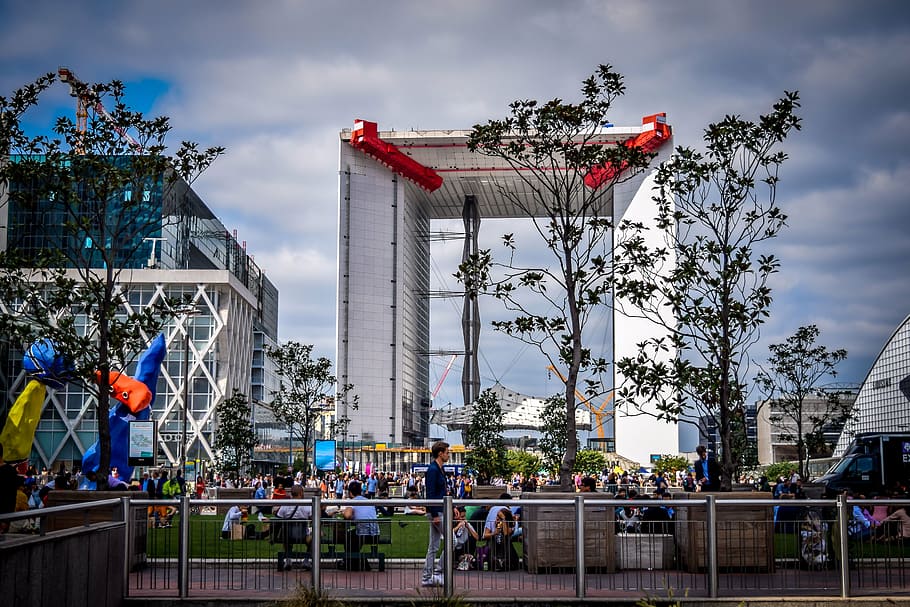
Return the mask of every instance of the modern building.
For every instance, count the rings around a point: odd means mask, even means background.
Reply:
[[[158,429],[158,465],[176,464],[181,458],[181,439],[186,434],[185,455],[190,462],[213,460],[213,433],[217,425],[214,408],[237,390],[249,396],[253,404],[263,401],[275,384],[274,373],[261,347],[277,341],[278,319],[278,291],[252,259],[245,248],[185,182],[147,181],[140,192],[124,188],[114,194],[129,202],[140,196],[142,204],[132,213],[149,227],[131,234],[126,229],[112,236],[124,254],[117,258],[117,289],[126,295],[122,312],[139,310],[168,296],[192,301],[192,308],[174,318],[164,329],[168,352],[161,369],[151,416]],[[49,390],[33,444],[32,463],[49,467],[59,462],[69,467],[80,464],[85,450],[98,438],[94,397],[72,383],[61,390]],[[64,218],[51,199],[43,198],[36,205],[22,206],[3,194],[0,201],[0,247],[32,252],[47,247],[78,247],[82,244],[61,228]],[[22,369],[22,350],[14,344],[5,353],[2,374],[7,394],[0,408],[2,418],[28,380]],[[111,219],[121,211],[114,200],[110,206]],[[111,160],[126,165],[133,160],[128,156]],[[95,234],[85,234],[85,239],[99,239]],[[78,279],[76,270],[68,271]],[[149,342],[157,336],[147,335]]]
[[[464,256],[477,252],[480,219],[527,217],[520,207],[534,208],[533,187],[503,161],[467,150],[468,131],[455,130],[379,132],[375,123],[357,121],[353,130],[342,130],[339,144],[339,220],[337,340],[336,372],[341,383],[353,384],[361,400],[357,412],[339,411],[352,419],[351,430],[368,443],[420,445],[427,443],[431,403],[429,383],[429,332],[430,244],[431,222],[440,219],[462,219],[464,227]],[[652,455],[678,452],[678,426],[626,409],[625,403],[617,403],[615,417],[615,452],[634,460],[649,462]],[[629,178],[606,193],[604,214],[615,220],[654,221],[654,169]],[[465,405],[475,401],[481,390],[478,363],[480,320],[476,300],[465,297],[462,316],[463,342],[455,348],[464,358],[462,389]],[[673,141],[662,115],[655,115],[634,127],[605,126],[591,143],[615,146],[653,131],[666,139],[653,166],[668,156]],[[631,354],[643,338],[663,334],[659,328],[645,320],[622,314],[619,305],[613,313],[613,357]],[[614,385],[620,385],[623,378],[614,376]]]
[[[862,384],[856,397],[851,414],[841,433],[834,452],[835,456],[841,456],[857,434],[867,432],[907,432],[910,428],[910,316],[907,316],[895,330],[879,354]]]
[[[796,437],[799,433],[795,413],[788,413],[782,409],[780,400],[772,399],[756,403],[757,413],[757,439],[759,464],[764,465],[785,461],[796,461],[798,457],[796,446]],[[820,428],[825,446],[814,453],[813,457],[828,458],[844,427],[843,418],[836,412],[852,405],[856,396],[856,392],[837,390],[840,404],[832,404],[827,397],[811,396],[806,398],[802,407],[803,434],[809,432],[816,424],[815,420],[826,420]]]

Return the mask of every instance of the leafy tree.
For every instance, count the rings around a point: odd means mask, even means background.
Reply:
[[[582,449],[577,452],[574,471],[589,475],[601,473],[606,467],[606,459],[601,451],[590,449]]]
[[[840,393],[827,391],[817,385],[825,377],[837,377],[836,366],[847,357],[847,351],[843,349],[829,351],[825,346],[815,344],[821,332],[815,324],[801,327],[783,343],[769,345],[771,354],[767,369],[762,369],[755,382],[768,398],[764,405],[773,408],[769,420],[780,429],[780,439],[796,443],[798,471],[802,478],[808,478],[809,457],[825,447],[824,430],[832,426],[843,425],[849,415],[850,407],[842,402]]]
[[[356,410],[358,406],[358,396],[353,393],[353,385],[336,386],[337,380],[331,372],[332,362],[324,357],[314,358],[312,353],[314,346],[293,341],[289,341],[276,347],[266,347],[266,353],[275,362],[276,372],[280,379],[279,390],[272,392],[273,400],[265,405],[273,414],[277,420],[287,426],[292,437],[300,441],[303,452],[303,467],[309,475],[309,452],[314,438],[316,424],[322,411],[334,400],[337,412],[340,405]]]
[[[470,425],[464,432],[464,438],[466,446],[471,448],[465,459],[466,465],[476,471],[479,484],[488,484],[493,477],[505,474],[507,470],[506,451],[502,435],[504,428],[501,406],[498,397],[492,389],[486,389],[481,394],[474,405]]]
[[[768,278],[779,269],[779,261],[772,255],[758,254],[756,247],[775,237],[785,225],[786,216],[776,204],[779,169],[787,155],[778,149],[791,130],[800,128],[798,93],[788,93],[774,105],[772,111],[754,123],[732,115],[705,130],[705,154],[682,146],[658,170],[655,177],[658,212],[654,225],[663,242],[651,246],[645,225],[623,222],[618,240],[615,285],[616,297],[665,330],[666,337],[650,338],[639,344],[639,353],[617,360],[617,369],[625,379],[617,394],[621,400],[643,411],[653,404],[649,412],[666,420],[695,422],[699,416],[712,416],[719,431],[723,490],[730,490],[740,458],[735,441],[735,414],[744,404],[749,349],[756,341],[772,301]]]
[[[778,462],[767,466],[764,470],[764,473],[767,477],[772,485],[780,478],[783,477],[790,478],[793,473],[798,471],[798,463],[794,462]]]
[[[539,457],[528,452],[515,450],[508,450],[506,453],[506,463],[508,472],[513,473],[517,473],[526,478],[532,474],[536,474],[540,471],[541,465],[541,461]]]
[[[612,221],[609,215],[611,186],[619,179],[619,172],[600,187],[589,189],[584,181],[594,167],[609,164],[627,167],[624,179],[648,164],[651,157],[635,147],[600,144],[601,130],[614,101],[625,92],[624,79],[609,66],[603,65],[581,85],[582,100],[575,105],[557,98],[542,104],[530,99],[512,102],[509,117],[474,126],[467,143],[469,150],[505,161],[514,171],[519,188],[501,190],[501,195],[530,219],[551,255],[552,266],[525,266],[516,259],[518,244],[512,233],[502,237],[507,253],[504,261],[494,261],[489,249],[474,255],[461,265],[456,275],[473,297],[487,292],[503,302],[507,310],[516,313],[514,319],[494,322],[493,328],[537,348],[553,366],[566,369],[562,411],[550,410],[563,419],[562,458],[559,468],[563,490],[572,489],[571,475],[577,450],[575,436],[576,387],[584,385],[587,397],[595,397],[607,391],[601,378],[609,365],[601,353],[591,350],[586,329],[601,306],[610,301],[611,247]]]
[[[21,123],[25,114],[39,104],[40,97],[58,78],[49,73],[0,100],[0,183],[7,185],[6,200],[9,216],[7,249],[0,253],[0,301],[0,330],[12,343],[26,347],[39,338],[52,338],[59,353],[72,365],[71,381],[93,396],[94,403],[99,435],[99,489],[106,488],[111,452],[109,420],[110,371],[123,371],[170,319],[180,314],[173,299],[162,299],[143,307],[130,300],[130,280],[121,276],[125,268],[144,267],[149,237],[159,237],[186,213],[191,183],[225,150],[219,146],[200,151],[196,143],[184,142],[169,156],[165,140],[171,128],[167,117],[148,118],[126,107],[124,86],[120,81],[90,85],[74,83],[74,94],[86,100],[88,112],[84,126],[65,117],[57,118],[52,135],[29,135]],[[112,108],[109,114],[96,111],[103,100]]]
[[[690,464],[688,459],[683,456],[667,454],[664,454],[654,463],[653,470],[656,473],[663,471],[669,474],[673,474],[678,471],[687,471]]]
[[[567,424],[567,418],[562,415],[564,404],[562,395],[548,398],[545,402],[541,417],[542,422],[541,431],[541,436],[538,442],[538,446],[541,452],[544,467],[550,472],[558,471],[562,476],[561,466],[564,460],[566,450]],[[577,433],[573,433],[571,442],[575,445],[577,453]],[[571,472],[568,477],[571,479]]]
[[[221,401],[216,407],[217,425],[214,438],[214,447],[216,451],[216,464],[222,471],[239,473],[250,463],[253,449],[257,443],[257,438],[251,417],[252,408],[246,395],[235,389],[232,396]]]

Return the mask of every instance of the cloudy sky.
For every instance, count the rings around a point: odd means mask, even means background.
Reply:
[[[148,114],[170,116],[174,142],[185,139],[227,147],[227,154],[197,182],[196,189],[229,229],[234,229],[281,291],[280,338],[314,343],[321,354],[334,356],[338,132],[359,117],[379,122],[380,129],[462,129],[506,114],[509,101],[521,98],[577,100],[580,82],[604,62],[624,74],[627,90],[610,117],[616,125],[637,125],[643,115],[664,111],[675,130],[675,144],[700,148],[703,127],[731,113],[754,119],[787,90],[801,91],[803,130],[789,140],[778,201],[791,220],[773,246],[783,269],[774,279],[774,313],[753,356],[759,357],[803,324],[818,324],[823,344],[850,352],[839,379],[860,383],[893,330],[910,312],[910,208],[907,185],[910,177],[910,3],[865,1],[534,1],[273,1],[269,2],[158,0],[154,2],[84,2],[0,0],[0,95],[64,64],[85,82],[125,81],[129,105]],[[530,395],[556,393],[539,356],[515,343],[495,342],[499,353],[481,364],[485,386],[495,379]],[[75,109],[62,84],[50,92],[30,119],[41,125]],[[455,289],[449,255],[443,250],[433,264],[435,287]],[[434,348],[456,348],[443,324],[440,311],[433,333]],[[439,394],[441,402],[458,400],[457,364]],[[492,222],[481,229],[491,245],[502,230]],[[434,361],[430,382],[434,386],[447,360]]]

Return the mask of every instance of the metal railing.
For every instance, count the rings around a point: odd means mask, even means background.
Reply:
[[[283,597],[300,585],[346,598],[427,595],[478,597],[558,597],[597,600],[610,597],[653,597],[841,596],[910,595],[910,539],[851,534],[851,514],[853,505],[908,507],[908,500],[772,500],[713,494],[697,499],[647,500],[614,500],[602,494],[566,495],[545,493],[512,500],[431,500],[375,499],[367,504],[396,509],[394,516],[380,518],[384,533],[360,554],[346,544],[347,525],[329,515],[335,509],[365,503],[352,500],[199,500],[187,498],[172,501],[123,498],[124,537],[122,575],[126,596],[218,597],[222,596]],[[453,529],[454,507],[520,509],[519,532],[507,542],[476,541],[464,550],[442,550],[442,587],[423,586],[429,526],[426,517],[401,514],[403,507],[418,505],[443,507],[443,529]],[[261,522],[256,513],[283,505],[311,506],[310,544],[291,546],[273,540],[270,532],[285,523],[265,514]],[[0,516],[0,521],[38,517],[40,534],[48,517],[91,508],[81,504]],[[224,510],[235,504],[248,506],[253,513],[243,525],[229,525],[223,540]],[[475,529],[482,535],[486,515],[475,513]],[[109,507],[120,500],[96,502]]]

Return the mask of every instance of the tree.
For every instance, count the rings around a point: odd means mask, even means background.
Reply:
[[[501,406],[497,395],[492,389],[485,389],[474,404],[470,425],[464,432],[464,439],[466,446],[472,448],[466,458],[466,465],[476,471],[479,484],[488,484],[493,477],[505,474],[507,470],[506,451],[502,435],[504,428]]]
[[[630,177],[649,163],[650,155],[633,146],[601,144],[601,131],[614,100],[625,92],[623,78],[608,65],[602,65],[582,85],[582,99],[577,105],[557,99],[541,104],[532,99],[512,102],[509,117],[474,126],[467,143],[469,150],[505,161],[524,187],[500,190],[504,197],[530,219],[552,258],[553,266],[531,267],[517,262],[517,243],[512,233],[502,237],[509,259],[495,263],[489,249],[472,256],[460,266],[457,276],[471,296],[488,292],[504,303],[506,309],[517,314],[513,319],[494,322],[493,328],[537,348],[551,365],[565,369],[564,411],[551,411],[564,418],[563,459],[559,466],[562,490],[572,489],[571,474],[576,456],[575,431],[576,388],[584,384],[587,397],[595,397],[607,391],[601,378],[609,365],[603,355],[589,348],[586,330],[594,313],[610,300],[610,270],[612,255],[612,221],[609,216],[611,187],[619,178],[619,172],[598,188],[588,188],[584,183],[592,168],[609,164],[627,167],[624,178]]]
[[[506,463],[508,472],[520,474],[524,478],[528,478],[530,475],[539,473],[541,466],[541,461],[539,457],[527,452],[509,449],[506,453]]]
[[[816,325],[801,326],[785,342],[768,346],[771,353],[767,369],[762,369],[755,381],[767,398],[764,405],[772,407],[770,421],[780,429],[780,439],[796,443],[798,471],[802,478],[808,478],[808,466],[810,455],[824,447],[824,429],[830,427],[842,426],[848,417],[850,408],[842,403],[840,392],[823,390],[818,384],[825,377],[837,377],[836,366],[847,357],[847,352],[843,349],[830,351],[824,346],[815,344],[821,332]]]
[[[600,474],[606,467],[606,460],[602,452],[591,449],[582,449],[577,452],[574,471],[589,475],[594,474]]]
[[[314,346],[293,341],[289,341],[277,347],[266,346],[266,353],[275,362],[276,372],[280,379],[279,389],[272,392],[273,400],[266,405],[278,421],[286,425],[292,438],[298,439],[302,445],[304,470],[309,474],[309,453],[315,432],[315,427],[321,413],[334,402],[337,410],[339,404],[345,404],[356,410],[358,406],[358,396],[354,395],[352,385],[337,386],[337,379],[331,372],[332,362],[324,357],[314,358],[312,354]]]
[[[798,465],[793,462],[777,462],[764,468],[764,473],[772,485],[780,478],[790,478],[794,472],[798,472]]]
[[[544,467],[551,473],[558,470],[562,476],[561,466],[565,459],[565,453],[567,449],[567,419],[562,413],[565,407],[562,395],[548,398],[545,402],[541,417],[542,421],[541,436],[538,442],[538,446],[541,452]],[[569,441],[574,445],[577,453],[577,433],[573,432]],[[569,476],[571,480],[571,471]]]
[[[689,460],[685,457],[677,455],[665,454],[660,456],[658,460],[654,463],[653,470],[655,473],[664,472],[671,474],[681,470],[684,471],[688,469],[689,465]]]
[[[167,117],[149,118],[129,109],[124,102],[124,86],[120,81],[91,85],[73,83],[73,94],[86,101],[88,112],[84,126],[64,117],[56,119],[52,137],[28,135],[22,123],[25,113],[38,105],[41,94],[57,80],[49,73],[0,101],[0,182],[6,186],[6,203],[9,216],[7,249],[0,254],[0,301],[0,330],[12,343],[26,347],[39,338],[50,338],[73,369],[67,380],[78,384],[94,398],[99,437],[99,489],[105,488],[110,464],[110,371],[122,372],[166,323],[181,313],[173,299],[163,298],[144,306],[132,302],[129,281],[122,278],[123,269],[145,267],[150,244],[146,239],[160,236],[186,214],[191,183],[225,150],[219,146],[201,150],[196,143],[184,142],[169,156],[165,140],[171,128]],[[103,100],[109,102],[110,113],[98,111]]]
[[[214,438],[214,447],[216,451],[216,464],[222,471],[239,473],[250,463],[253,449],[257,443],[257,437],[251,418],[252,408],[246,395],[235,389],[232,396],[221,401],[216,407],[217,426]]]
[[[749,348],[756,342],[772,301],[768,278],[779,269],[779,261],[772,255],[758,254],[756,247],[779,234],[787,219],[776,202],[779,169],[787,155],[778,149],[791,130],[800,128],[798,93],[787,92],[757,123],[732,115],[704,130],[705,154],[682,146],[658,170],[655,176],[657,212],[654,226],[664,241],[657,246],[648,245],[645,226],[624,221],[617,244],[617,261],[614,265],[616,297],[665,330],[665,336],[641,341],[637,354],[617,360],[617,368],[625,380],[618,392],[619,399],[642,412],[652,402],[656,416],[667,420],[696,422],[700,416],[713,417],[719,431],[723,490],[730,490],[739,459],[735,443],[735,412],[741,409],[745,400]]]

